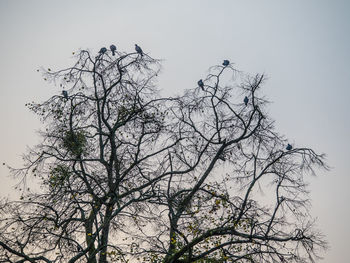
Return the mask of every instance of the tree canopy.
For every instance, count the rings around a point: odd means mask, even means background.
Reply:
[[[50,69],[43,71],[44,78],[61,89],[58,94],[41,103],[27,103],[28,107],[42,119],[41,142],[26,153],[24,167],[17,169],[11,168],[11,172],[22,183],[20,200],[3,199],[0,203],[0,262],[165,262],[313,262],[326,246],[323,236],[314,226],[314,221],[308,212],[310,205],[305,177],[315,174],[314,169],[327,168],[322,154],[315,153],[312,149],[289,144],[287,140],[275,130],[274,125],[266,110],[269,101],[260,93],[265,79],[261,74],[252,76],[239,71],[227,60],[210,68],[208,75],[180,95],[169,97],[160,96],[156,80],[160,70],[160,61],[143,52],[124,53],[113,49],[95,54],[83,49],[76,54],[73,66],[57,71]],[[29,179],[41,187],[32,190],[25,186]]]

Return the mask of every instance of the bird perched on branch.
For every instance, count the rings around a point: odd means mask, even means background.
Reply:
[[[244,102],[244,103],[246,107],[249,101],[248,97],[246,96],[245,95]]]
[[[200,88],[201,86],[201,88],[204,92],[204,84],[201,78],[197,83]]]
[[[116,46],[112,44],[111,46],[110,44],[110,50],[112,51],[112,55],[115,56]]]
[[[136,44],[135,43],[135,48],[136,52],[142,56],[143,56],[143,52],[141,48],[141,47]]]
[[[292,145],[290,145],[289,142],[286,148],[286,150],[290,151],[291,149],[292,151]]]
[[[230,60],[224,60],[222,64],[222,65],[226,67],[227,66],[228,66],[230,62],[228,61]]]
[[[223,154],[219,156],[218,159],[220,159],[222,161],[226,161],[226,159],[224,155]]]
[[[64,97],[64,98],[68,100],[68,92],[65,90],[63,90],[62,93]]]
[[[105,54],[103,53],[107,52],[107,48],[103,47],[102,47],[99,52],[101,54]]]

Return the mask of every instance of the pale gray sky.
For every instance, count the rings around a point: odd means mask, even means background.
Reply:
[[[32,100],[41,101],[58,90],[43,81],[36,69],[42,66],[57,69],[70,65],[72,52],[80,48],[89,48],[97,52],[101,46],[109,46],[112,42],[122,51],[132,51],[136,42],[151,56],[164,59],[163,72],[160,78],[160,87],[165,93],[178,92],[194,86],[197,80],[205,75],[209,67],[226,59],[235,63],[238,69],[252,73],[266,73],[268,77],[265,87],[265,94],[272,102],[269,112],[276,121],[277,130],[286,135],[295,145],[309,146],[319,152],[327,153],[329,163],[333,168],[329,173],[320,172],[318,178],[311,179],[312,214],[317,217],[319,227],[328,238],[331,248],[325,255],[324,263],[348,262],[348,246],[350,207],[350,173],[350,120],[349,116],[350,76],[350,28],[350,1],[293,0],[219,1],[192,0],[174,1],[155,0],[141,1],[90,1],[0,0],[0,75],[1,79],[0,114],[1,123],[0,136],[0,162],[6,162],[13,166],[21,166],[21,156],[26,147],[38,141],[34,131],[40,128],[39,120],[25,108],[24,104]],[[11,190],[6,168],[0,166],[0,191],[4,194]]]

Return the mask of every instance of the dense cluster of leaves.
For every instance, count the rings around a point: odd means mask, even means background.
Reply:
[[[264,81],[264,75],[248,76],[234,69],[228,61],[223,65],[213,67],[201,86],[186,90],[184,95],[175,97],[159,97],[155,80],[159,72],[159,62],[145,54],[114,52],[104,52],[94,57],[89,51],[83,50],[76,55],[76,63],[71,67],[59,71],[47,70],[44,74],[45,79],[54,83],[68,92],[68,97],[57,95],[42,103],[29,103],[27,107],[40,116],[45,126],[41,134],[43,141],[25,155],[25,166],[21,169],[12,169],[12,173],[23,179],[36,178],[41,188],[33,193],[22,186],[22,199],[18,201],[3,200],[0,204],[0,262],[165,262],[312,262],[326,245],[321,234],[314,229],[313,222],[308,213],[309,202],[304,178],[318,167],[327,168],[321,155],[308,148],[296,147],[286,151],[287,141],[274,130],[273,122],[265,112],[266,100],[258,94]]]
[[[84,153],[85,148],[86,144],[86,139],[84,133],[81,131],[75,132],[71,131],[67,131],[63,137],[62,142],[63,140],[63,144],[62,147],[64,148],[74,156],[77,157]]]

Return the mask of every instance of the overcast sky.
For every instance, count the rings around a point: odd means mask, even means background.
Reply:
[[[263,93],[273,102],[270,106],[270,114],[276,121],[277,130],[286,136],[295,146],[307,146],[327,155],[329,164],[333,169],[329,172],[320,171],[317,177],[309,180],[313,208],[311,212],[318,220],[319,227],[327,237],[331,247],[322,263],[348,262],[348,247],[350,208],[350,138],[349,98],[350,94],[350,38],[350,1],[292,0],[220,1],[190,0],[178,1],[151,0],[143,1],[88,1],[0,0],[0,117],[1,121],[0,138],[0,160],[18,168],[21,164],[21,155],[27,147],[39,141],[35,131],[41,127],[38,119],[25,108],[24,103],[32,101],[41,101],[60,90],[45,83],[36,69],[41,67],[59,69],[72,64],[72,52],[82,48],[96,52],[103,46],[108,46],[113,42],[121,51],[133,51],[135,42],[139,44],[145,52],[155,58],[164,59],[162,73],[159,80],[159,87],[165,94],[180,93],[185,89],[192,88],[199,79],[205,76],[209,67],[228,59],[239,69],[248,73],[265,73],[268,77]],[[12,192],[7,169],[0,165],[0,196]]]

